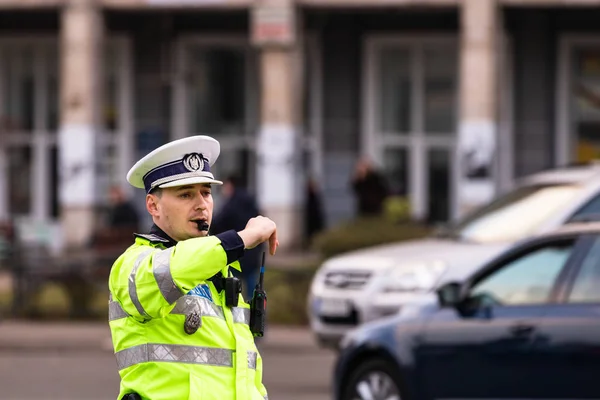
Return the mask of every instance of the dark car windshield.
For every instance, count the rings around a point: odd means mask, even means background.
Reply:
[[[467,241],[483,243],[502,242],[510,242],[519,240],[533,233],[537,228],[548,220],[558,210],[564,207],[575,198],[583,187],[572,184],[552,184],[523,186],[499,197],[487,205],[473,212],[445,231],[443,235]]]

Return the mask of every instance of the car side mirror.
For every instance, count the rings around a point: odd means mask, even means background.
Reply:
[[[456,307],[464,301],[463,286],[461,283],[455,282],[450,282],[445,284],[438,288],[436,292],[440,306],[444,308],[451,307]]]

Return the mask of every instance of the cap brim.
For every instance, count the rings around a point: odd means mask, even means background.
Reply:
[[[224,182],[220,181],[206,177],[189,177],[191,178],[186,178],[166,183],[158,186],[160,188],[164,188],[177,187],[186,185],[203,184],[209,184],[222,185]]]

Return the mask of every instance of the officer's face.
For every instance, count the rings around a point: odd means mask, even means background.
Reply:
[[[172,238],[177,241],[208,235],[208,226],[212,222],[213,206],[213,201],[210,184],[196,184],[170,188],[162,188],[160,195],[150,194],[147,197],[147,206],[149,213],[153,216],[154,222]],[[202,225],[205,225],[206,230],[203,230]]]

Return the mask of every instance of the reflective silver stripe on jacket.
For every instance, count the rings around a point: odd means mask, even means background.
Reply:
[[[180,297],[170,314],[187,315],[194,311],[201,316],[206,316],[219,318],[224,320],[224,316],[222,307],[215,304],[209,300],[198,296],[193,296],[185,295]],[[249,324],[250,312],[249,308],[237,307],[232,307],[232,314],[234,323],[238,323]],[[109,300],[109,321],[125,318],[129,316],[123,309],[118,302]]]
[[[201,364],[228,367],[233,367],[233,350],[217,348],[189,346],[168,344],[158,344],[150,343],[132,347],[115,353],[119,371],[134,365],[146,362],[169,362],[193,364]]]
[[[119,319],[128,317],[128,314],[126,313],[118,302],[111,300],[109,300],[108,315],[108,319],[109,321],[113,321]]]
[[[224,320],[223,308],[215,304],[206,298],[195,296],[185,295],[180,298],[171,313],[172,314],[180,314],[187,315],[193,312],[195,312],[202,316],[216,317]],[[237,307],[233,307],[231,310],[234,323],[240,323],[249,324],[250,312],[249,308]]]
[[[119,303],[113,300],[113,297],[111,292],[109,292],[109,297],[108,318],[109,322],[115,320],[123,318],[126,318],[128,315],[124,310]]]
[[[241,307],[234,307],[230,310],[232,311],[233,319],[234,323],[241,323],[248,324],[249,326],[250,314],[250,309]]]
[[[257,353],[253,351],[249,351],[247,352],[248,362],[248,368],[252,369],[256,370],[257,360],[258,353]]]
[[[197,313],[201,316],[209,316],[224,319],[223,309],[209,300],[203,297],[186,295],[180,298],[171,312],[171,314],[180,314],[187,315],[193,312]]]
[[[170,268],[170,258],[174,249],[171,246],[171,248],[157,252],[154,256],[153,261],[153,272],[157,283],[161,293],[165,299],[170,304],[172,304],[180,298],[183,294],[176,285],[173,279]]]
[[[136,260],[133,268],[130,274],[129,279],[129,295],[132,302],[140,315],[148,317],[148,315],[144,309],[140,302],[137,294],[137,290],[135,281],[136,275],[137,270],[142,261],[154,250],[152,249],[148,249],[141,253]]]

